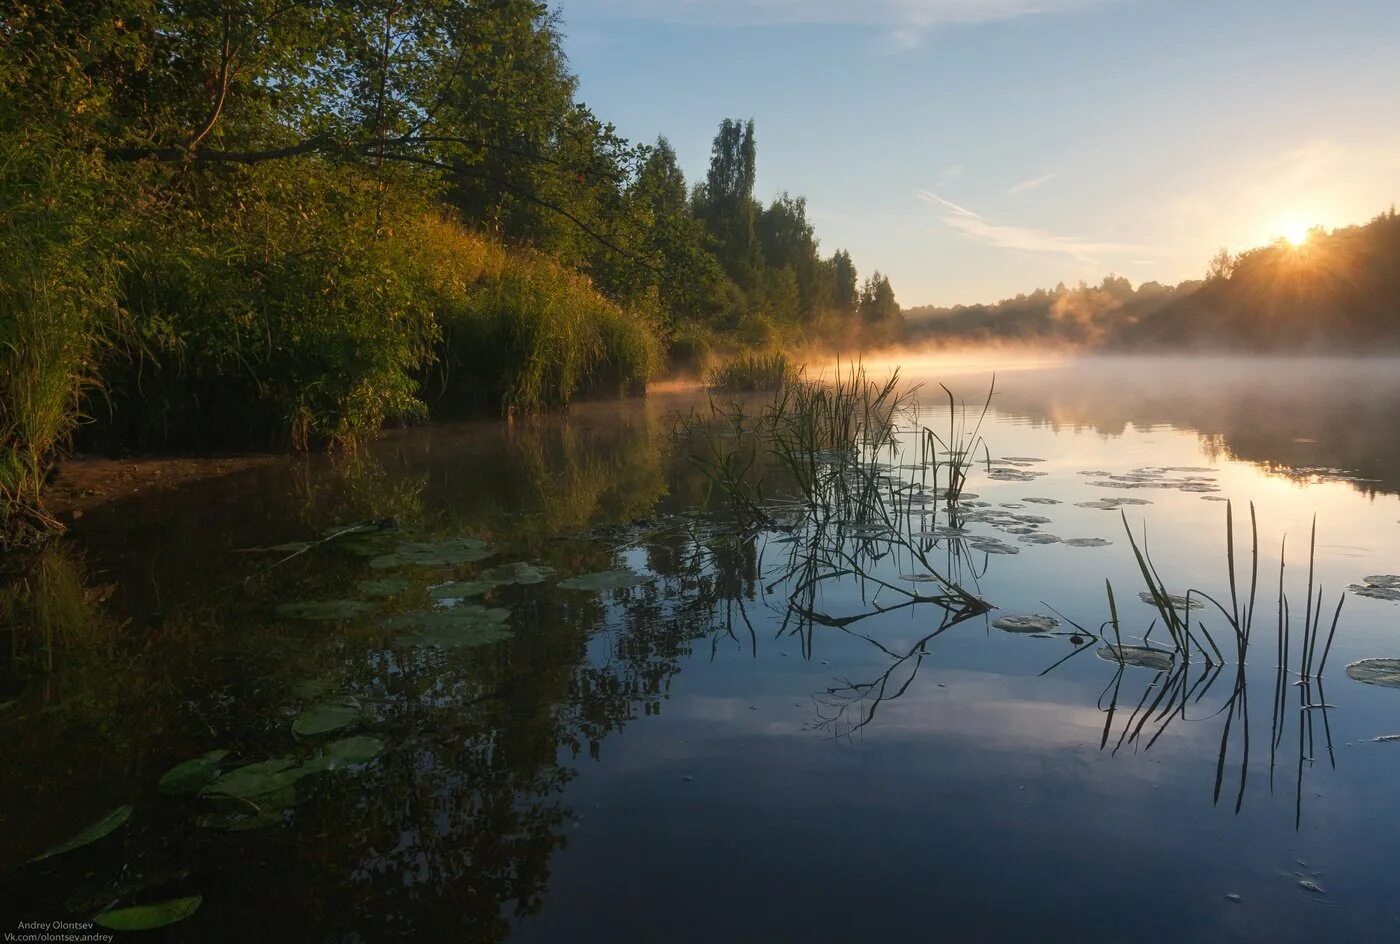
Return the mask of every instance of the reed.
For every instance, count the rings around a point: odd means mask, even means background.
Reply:
[[[723,393],[766,392],[779,390],[799,377],[799,372],[783,352],[765,353],[747,353],[709,370],[705,375],[705,385],[710,390]]]

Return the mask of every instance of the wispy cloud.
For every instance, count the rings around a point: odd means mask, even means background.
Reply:
[[[1012,19],[1030,15],[1066,12],[1114,0],[593,0],[590,12],[639,19],[721,26],[749,26],[795,24],[824,24],[862,26],[884,30],[897,46],[915,45],[926,30],[942,25],[971,24]]]
[[[1088,264],[1098,264],[1103,257],[1128,253],[1138,254],[1153,253],[1152,249],[1141,245],[1089,239],[1084,237],[1055,234],[1027,227],[991,223],[978,214],[928,190],[918,190],[917,194],[920,200],[943,209],[942,222],[969,238],[997,248],[1034,253],[1064,255]]]
[[[1037,177],[1021,181],[1008,188],[1006,191],[1007,195],[1015,195],[1034,190],[1054,179],[1058,176],[1056,173],[1048,173]]]

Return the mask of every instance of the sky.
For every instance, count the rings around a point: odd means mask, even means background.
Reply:
[[[783,191],[805,197],[825,253],[847,248],[863,276],[878,268],[890,277],[902,305],[974,303],[1114,273],[1139,282],[1199,278],[1222,245],[1236,252],[1315,225],[1331,228],[1364,222],[1400,198],[1400,0],[612,0],[557,0],[566,53],[580,80],[580,99],[632,141],[669,137],[690,181],[704,176],[715,128],[724,117],[755,119],[758,147],[757,195],[766,202]]]

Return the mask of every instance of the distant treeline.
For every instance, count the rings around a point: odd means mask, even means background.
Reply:
[[[877,275],[860,282],[849,254],[822,256],[802,199],[784,195],[765,207],[754,198],[756,143],[753,122],[723,122],[706,179],[689,187],[667,142],[633,145],[579,101],[548,4],[534,0],[410,0],[69,3],[7,4],[0,14],[0,534],[15,515],[35,520],[46,469],[75,431],[102,448],[353,446],[384,423],[482,406],[528,410],[560,406],[584,391],[638,390],[673,357],[696,363],[713,348],[761,347],[861,330],[890,334],[900,316],[889,281]]]
[[[906,309],[906,340],[969,343],[1059,344],[1123,350],[1216,349],[1277,352],[1295,350],[1363,351],[1400,346],[1400,219],[1393,208],[1362,225],[1327,231],[1316,227],[1300,245],[1283,240],[1233,256],[1223,249],[1211,262],[1205,278],[1168,286],[1146,281],[1135,289],[1127,279],[1111,275],[1096,285],[1058,286],[986,305]]]

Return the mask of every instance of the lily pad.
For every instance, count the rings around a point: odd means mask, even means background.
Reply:
[[[628,588],[649,582],[651,578],[637,573],[629,569],[619,569],[578,575],[561,580],[558,585],[560,588],[593,592]]]
[[[1039,615],[1008,616],[997,619],[992,623],[993,627],[1007,632],[1018,633],[1043,633],[1056,629],[1060,624],[1059,620],[1051,616]]]
[[[171,795],[193,793],[213,779],[217,772],[219,764],[230,752],[222,749],[209,752],[201,757],[186,761],[171,768],[159,779],[157,787],[159,792]]]
[[[1362,578],[1362,583],[1349,586],[1349,591],[1359,596],[1390,601],[1400,601],[1400,576],[1390,575],[1373,575]]]
[[[370,560],[370,566],[377,569],[391,569],[405,567],[428,567],[449,566],[480,561],[495,555],[495,551],[478,539],[463,537],[435,543],[411,542],[400,545],[393,551]]]
[[[542,583],[555,573],[555,569],[545,564],[517,561],[491,568],[480,575],[482,579],[501,585],[511,584],[530,585]]]
[[[1030,544],[1047,544],[1058,543],[1062,540],[1054,535],[1041,532],[1036,532],[1032,533],[1026,533],[1018,535],[1018,541]]]
[[[199,791],[201,796],[252,798],[274,793],[294,784],[308,774],[314,772],[298,766],[293,759],[285,757],[247,765],[228,772]]]
[[[363,601],[344,599],[339,600],[297,602],[280,605],[276,609],[277,615],[284,618],[306,620],[324,620],[331,621],[352,619],[365,615],[373,610],[373,605]]]
[[[1061,501],[1053,498],[1037,497],[1027,497],[1022,500],[1027,503],[1046,505],[1054,505],[1061,504]]]
[[[413,586],[410,582],[401,578],[387,577],[385,578],[363,580],[357,583],[356,587],[359,592],[372,597],[391,597],[408,591]]]
[[[429,597],[434,600],[452,600],[469,598],[484,595],[499,584],[492,581],[481,579],[454,581],[429,588]]]
[[[1194,597],[1188,598],[1183,595],[1168,592],[1165,596],[1166,602],[1176,609],[1202,609],[1206,605],[1198,598]],[[1156,600],[1150,591],[1142,591],[1138,595],[1143,602],[1153,606],[1157,605]]]
[[[1174,665],[1174,657],[1172,653],[1162,650],[1145,647],[1108,645],[1099,648],[1096,653],[1101,660],[1164,671],[1170,670]]]
[[[1077,547],[1097,547],[1110,546],[1113,542],[1106,539],[1094,537],[1088,537],[1086,538],[1075,538],[1065,539],[1061,542],[1066,545]]]
[[[183,921],[198,910],[205,897],[201,895],[195,895],[189,898],[174,898],[151,905],[139,905],[129,908],[119,908],[103,912],[92,920],[103,927],[116,931],[150,931]]]
[[[308,679],[297,681],[291,685],[291,691],[297,698],[310,699],[318,698],[333,690],[339,683],[331,679]]]
[[[362,716],[359,707],[342,701],[322,704],[312,707],[295,720],[292,726],[293,733],[303,737],[312,737],[341,729],[357,721]]]
[[[385,746],[383,740],[370,736],[357,736],[339,740],[326,745],[316,757],[306,763],[306,767],[316,770],[334,770],[369,762],[382,753]]]
[[[33,861],[38,861],[66,853],[96,841],[110,834],[128,820],[134,808],[130,805],[124,805],[115,809],[65,842],[37,856]]]
[[[406,646],[444,649],[467,648],[489,645],[509,638],[513,635],[507,624],[510,614],[508,610],[477,605],[463,606],[402,614],[389,622],[389,627],[412,630],[398,639],[399,643]]]
[[[1346,673],[1350,678],[1361,682],[1385,687],[1400,688],[1400,659],[1373,658],[1357,661],[1347,666]]]
[[[968,541],[969,548],[989,554],[1002,555],[1014,555],[1019,553],[1019,549],[994,538],[981,538]]]

